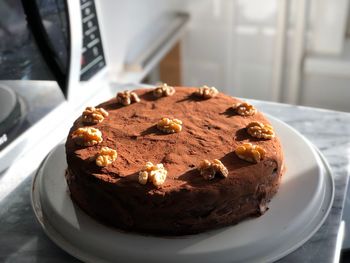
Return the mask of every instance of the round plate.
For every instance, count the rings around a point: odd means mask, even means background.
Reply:
[[[17,101],[17,97],[15,92],[8,88],[4,86],[0,86],[0,123],[4,121],[11,113],[14,109]]]
[[[71,201],[64,175],[67,166],[65,158],[64,144],[58,146],[46,157],[33,180],[32,195],[32,205],[37,218],[47,235],[59,246],[75,257],[88,262],[109,262],[117,260],[123,262],[177,262],[181,261],[192,262],[264,262],[273,261],[281,258],[296,249],[308,240],[320,227],[329,213],[334,198],[334,185],[330,170],[326,161],[304,137],[288,125],[270,116],[270,120],[282,142],[287,169],[283,177],[279,191],[269,204],[269,209],[263,216],[246,220],[236,225],[200,234],[177,237],[158,237],[141,235],[122,232],[102,225],[87,215]]]

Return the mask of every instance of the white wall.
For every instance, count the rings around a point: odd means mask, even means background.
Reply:
[[[350,39],[346,39],[346,26],[349,18],[350,8],[349,0],[341,0],[337,1],[329,0],[312,0],[310,7],[308,31],[309,35],[302,70],[303,72],[301,86],[300,99],[299,103],[303,105],[350,112]]]
[[[107,60],[114,80],[118,81],[118,74],[123,71],[123,66],[128,55],[145,44],[139,36],[152,30],[159,22],[159,18],[170,12],[185,11],[189,13],[191,17],[188,29],[183,39],[182,51],[183,67],[183,84],[189,86],[212,85],[227,93],[235,96],[266,100],[275,100],[285,102],[293,102],[304,105],[329,108],[350,111],[350,105],[347,101],[350,94],[346,87],[349,77],[337,80],[337,77],[327,78],[327,72],[320,75],[304,71],[305,57],[308,66],[308,60],[315,48],[315,37],[320,35],[316,29],[319,18],[316,11],[319,4],[318,0],[309,1],[299,0],[288,0],[287,25],[285,44],[282,56],[278,52],[278,32],[281,10],[281,5],[279,0],[130,0],[99,0],[98,4]],[[300,3],[307,3],[305,35],[305,47],[299,43],[301,55],[296,61],[298,42],[301,38],[296,36],[300,19]],[[281,83],[276,86],[276,76],[281,68]],[[276,68],[276,60],[282,58],[281,66]],[[300,73],[298,80],[293,82],[295,75]],[[335,29],[339,21],[335,19],[334,23]],[[340,59],[340,63],[344,62],[345,57]],[[332,92],[328,92],[331,84]],[[332,0],[322,0],[323,3]]]
[[[230,94],[238,96],[269,100],[275,32],[276,0],[266,0],[262,2],[258,0],[160,0],[104,0],[97,3],[100,14],[99,19],[102,26],[102,34],[107,61],[115,80],[118,80],[118,73],[122,71],[126,57],[135,47],[134,39],[139,39],[139,35],[151,28],[160,16],[173,11],[186,11],[190,13],[191,19],[188,31],[184,38],[183,45],[183,85],[213,85]]]
[[[276,0],[204,0],[200,1],[187,1],[187,9],[192,17],[188,32],[184,40],[183,51],[184,66],[183,81],[185,85],[200,85],[207,84],[212,85],[232,95],[260,99],[271,100],[271,81],[274,53],[276,18]]]
[[[107,62],[114,80],[118,80],[118,74],[122,71],[125,60],[129,53],[136,48],[141,48],[142,44],[139,39],[139,36],[151,29],[156,25],[159,18],[169,12],[180,11],[184,9],[184,4],[185,0],[126,0],[102,0],[96,1],[99,13],[99,22],[102,28],[102,35]],[[141,43],[135,43],[136,40]]]
[[[331,0],[313,1],[295,0],[287,1],[286,7],[285,38],[282,55],[278,53],[279,19],[283,5],[277,0],[188,0],[187,9],[193,18],[184,41],[183,50],[184,69],[183,74],[184,85],[212,85],[230,94],[236,96],[266,100],[271,100],[337,110],[350,111],[350,72],[350,46],[344,41],[346,17],[348,9],[348,1],[342,0],[336,3]],[[281,73],[279,84],[275,82],[276,76]],[[281,61],[279,69],[275,63],[280,57]],[[338,50],[336,55],[330,56],[331,51]],[[304,11],[305,19],[301,22]],[[314,52],[325,52],[320,55]],[[319,17],[322,10],[323,16]]]

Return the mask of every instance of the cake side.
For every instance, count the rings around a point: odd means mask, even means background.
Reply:
[[[104,140],[96,146],[82,147],[75,144],[71,135],[77,128],[85,126],[80,117],[74,124],[67,138],[66,147],[68,167],[67,180],[72,197],[80,207],[95,218],[118,228],[155,234],[175,235],[195,233],[222,226],[236,223],[247,217],[259,215],[265,211],[268,202],[277,191],[282,173],[283,157],[280,143],[277,137],[270,140],[257,139],[250,136],[244,128],[252,121],[269,123],[262,113],[258,112],[252,116],[239,116],[230,107],[241,100],[220,93],[210,100],[201,100],[192,96],[196,88],[177,87],[174,96],[155,98],[148,88],[135,91],[142,101],[124,107],[114,99],[100,104],[110,114],[104,121],[93,126],[102,132]],[[157,188],[150,184],[142,185],[138,182],[138,173],[147,161],[164,164],[169,174],[161,188]],[[220,159],[228,170],[228,178],[215,178],[209,181],[203,179],[196,168],[199,162],[204,159]],[[257,163],[249,163],[237,157],[234,150],[245,142],[251,142],[264,148],[266,152],[264,159]],[[118,151],[118,159],[107,167],[97,167],[92,158],[105,145]],[[178,118],[183,122],[183,129],[180,133],[166,134],[159,131],[155,125],[161,117]]]

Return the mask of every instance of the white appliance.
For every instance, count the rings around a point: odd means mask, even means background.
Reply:
[[[71,125],[86,106],[95,105],[114,96],[119,90],[136,88],[132,83],[139,83],[157,64],[167,52],[181,37],[188,19],[186,14],[176,12],[181,3],[158,3],[159,8],[150,13],[152,1],[140,4],[135,1],[96,1],[92,0],[70,1],[38,1],[2,0],[0,7],[11,15],[1,19],[0,35],[7,45],[0,45],[0,113],[0,127],[5,127],[4,120],[13,119],[19,114],[16,128],[12,128],[0,134],[0,200],[4,198],[35,170],[45,156],[53,147],[64,139]],[[131,10],[139,12],[140,24],[133,23],[124,13]]]
[[[0,30],[7,45],[0,46],[0,57],[4,60],[0,64],[0,90],[1,102],[0,127],[8,126],[17,120],[17,128],[9,127],[7,131],[0,129],[0,171],[6,169],[20,154],[30,150],[45,137],[54,132],[59,124],[68,127],[77,116],[84,106],[96,104],[115,95],[124,83],[138,83],[152,70],[167,52],[181,37],[188,19],[186,14],[176,12],[176,6],[166,3],[159,5],[159,9],[150,14],[146,11],[151,8],[152,1],[135,6],[136,2],[106,1],[83,0],[79,1],[15,1],[3,0],[0,4],[11,15],[6,19],[0,19],[5,28]],[[125,15],[125,11],[138,12],[146,12],[138,16],[140,23],[136,25]],[[18,44],[14,42],[15,37],[23,42]],[[13,115],[19,111],[23,112],[19,117]],[[21,68],[21,64],[29,65]],[[25,38],[20,36],[28,36],[29,40]]]

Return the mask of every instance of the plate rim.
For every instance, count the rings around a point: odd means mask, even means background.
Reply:
[[[59,247],[75,258],[88,262],[108,262],[75,246],[60,234],[43,214],[43,212],[40,197],[38,182],[43,173],[43,169],[48,160],[49,156],[53,154],[62,143],[60,143],[50,151],[40,164],[32,180],[30,197],[31,199],[31,205],[37,220],[43,229],[46,235]],[[327,219],[333,205],[335,190],[335,185],[331,167],[326,159],[318,148],[314,145],[303,135],[296,129],[284,122],[268,114],[264,114],[270,119],[270,118],[282,123],[301,137],[305,143],[309,145],[311,149],[315,152],[316,158],[320,158],[319,163],[323,165],[323,175],[326,179],[324,183],[325,192],[327,192],[327,185],[330,192],[329,199],[325,200],[322,200],[321,208],[327,204],[327,209],[322,212],[322,208],[317,214],[322,217],[308,234],[287,249],[282,249],[283,252],[278,253],[274,256],[267,255],[267,258],[263,259],[269,261],[275,261],[282,258],[296,250],[304,244],[317,232]]]

